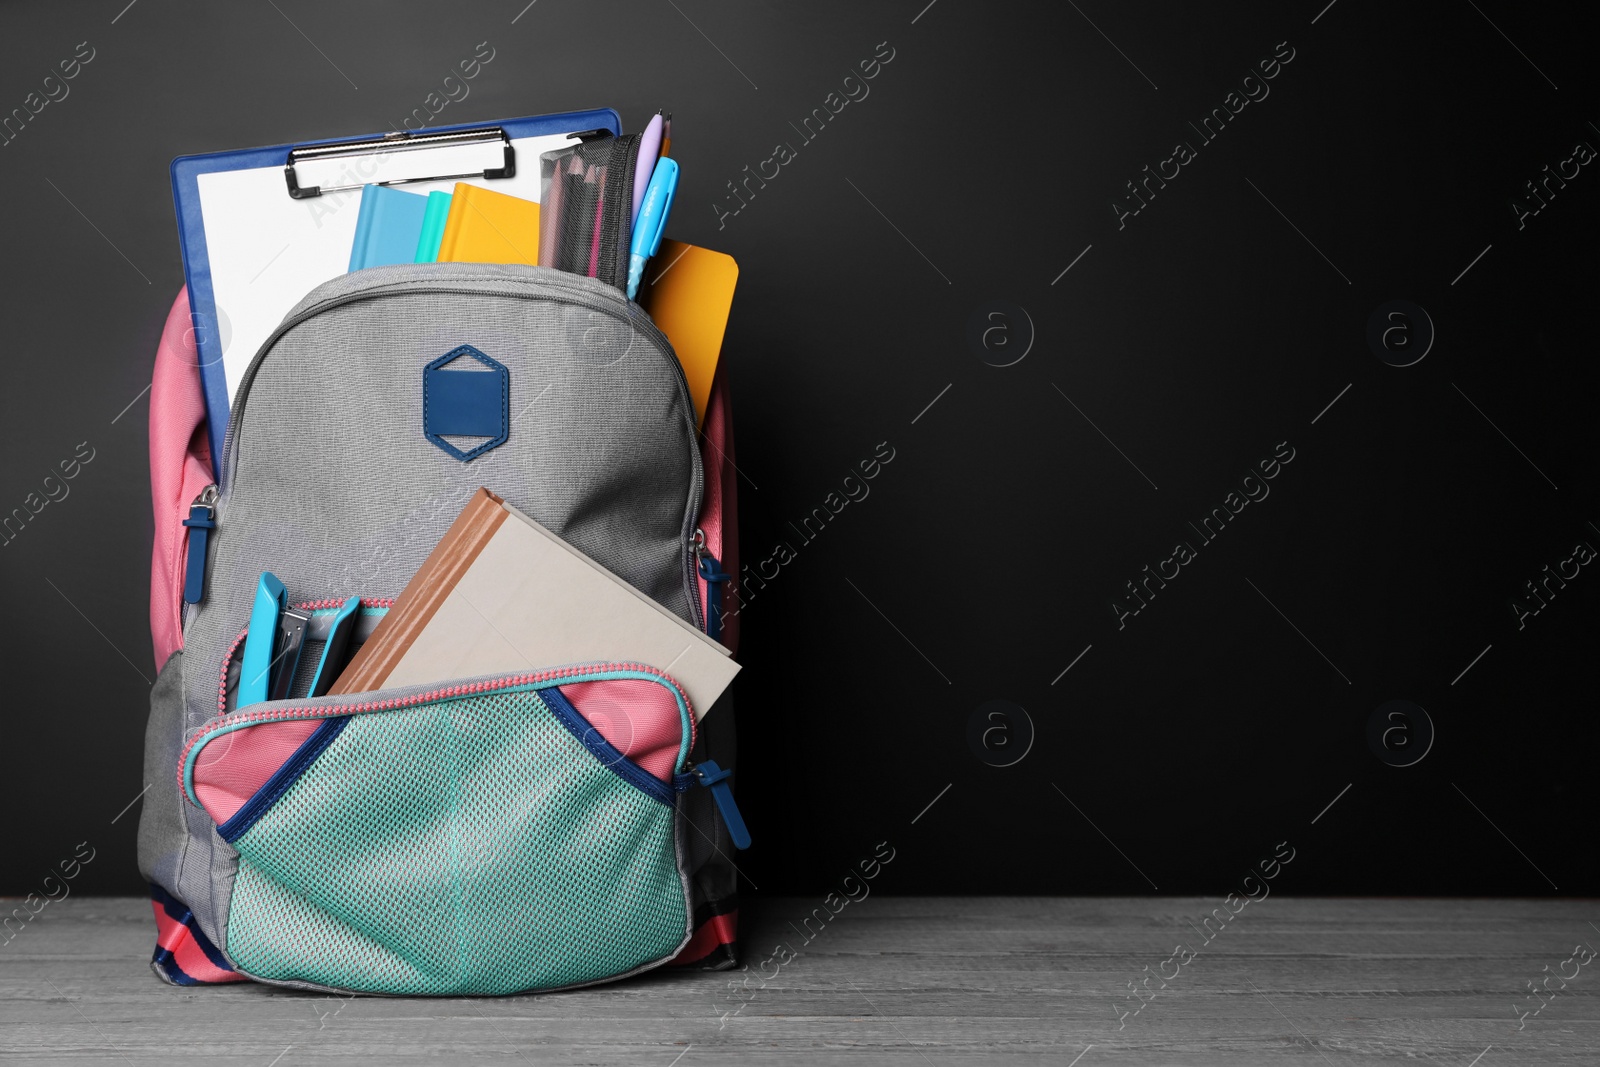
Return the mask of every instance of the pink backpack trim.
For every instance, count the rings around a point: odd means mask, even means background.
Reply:
[[[656,778],[671,786],[683,737],[683,720],[673,695],[658,683],[636,678],[617,678],[566,684],[559,689],[603,739]],[[226,823],[257,795],[325,720],[318,718],[268,720],[233,732],[220,743],[205,746],[195,759],[192,777],[195,798],[218,825]]]
[[[737,471],[735,467],[732,418],[725,364],[718,364],[709,396],[701,436],[704,491],[699,525],[706,535],[707,550],[721,562],[723,572],[734,577],[722,587],[723,632],[719,641],[736,654],[738,650],[739,622],[735,589],[738,581],[737,506]],[[707,607],[708,584],[703,579],[698,583],[703,613]]]
[[[182,646],[182,591],[184,583],[188,529],[182,525],[192,501],[215,479],[212,469],[198,359],[186,288],[175,299],[164,326],[153,370],[149,423],[150,477],[154,521],[150,621],[157,668]]]

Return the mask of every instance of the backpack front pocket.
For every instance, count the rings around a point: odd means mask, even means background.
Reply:
[[[651,668],[604,664],[431,688],[262,704],[211,720],[194,737],[179,763],[186,795],[209,812],[240,857],[226,920],[225,952],[241,970],[259,979],[349,990],[409,994],[506,994],[584,984],[640,970],[671,958],[690,936],[688,892],[678,859],[676,803],[694,727],[685,700],[670,679]]]

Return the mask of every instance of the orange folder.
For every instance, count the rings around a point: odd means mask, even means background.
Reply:
[[[478,186],[459,182],[455,187],[438,254],[438,262],[518,263],[536,265],[539,243],[539,204]]]
[[[639,295],[639,302],[670,341],[683,367],[699,424],[703,423],[710,391],[725,333],[738,275],[738,264],[728,255],[668,239],[662,241]]]

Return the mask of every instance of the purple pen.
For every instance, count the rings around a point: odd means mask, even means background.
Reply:
[[[637,221],[647,187],[660,154],[663,132],[664,118],[660,111],[651,119],[640,136],[632,193],[632,209],[630,219],[630,226]]]

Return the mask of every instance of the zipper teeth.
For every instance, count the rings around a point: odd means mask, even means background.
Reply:
[[[547,298],[607,314],[660,339],[657,349],[674,372],[689,423],[688,440],[692,456],[690,496],[681,533],[686,540],[699,518],[703,494],[703,471],[695,420],[695,412],[684,369],[664,335],[647,314],[630,314],[626,309],[634,306],[619,292],[614,300],[610,295],[596,294],[584,286],[568,284],[555,277],[513,280],[515,286],[538,284],[565,291],[555,298],[544,294],[497,292],[451,286],[424,286],[422,292],[509,297],[520,299]],[[235,440],[254,377],[268,352],[288,331],[322,313],[356,301],[403,294],[405,285],[418,286],[416,282],[391,283],[325,300],[305,310],[279,326],[255,353],[237,388],[224,440],[221,473],[223,488],[216,506],[217,516],[222,512],[220,496],[232,496]],[[684,551],[682,562],[683,589],[693,622],[703,631],[706,625],[699,598],[698,579],[691,551]],[[504,275],[485,275],[460,279],[465,280],[508,282]],[[551,270],[549,274],[558,275],[564,272]]]
[[[238,634],[229,645],[223,657],[220,673],[218,697],[218,714],[226,714],[226,697],[228,672],[235,652],[248,633],[248,626]],[[291,604],[292,608],[313,610],[341,606],[344,601],[334,598]],[[393,598],[371,598],[363,597],[360,604],[364,607],[378,607],[391,608],[395,602]]]
[[[326,598],[292,605],[294,607],[302,609],[319,610],[337,607],[341,607],[346,601],[338,598]],[[395,602],[395,598],[375,598],[363,597],[360,602],[362,607],[392,607]]]
[[[483,682],[445,686],[407,697],[364,701],[359,703],[318,706],[300,702],[268,711],[233,714],[196,734],[185,746],[178,759],[178,778],[180,791],[184,790],[184,774],[190,752],[207,738],[221,729],[235,727],[242,723],[260,724],[288,719],[315,720],[376,711],[395,710],[451,697],[483,694],[542,681],[586,676],[600,672],[621,670],[638,671],[672,687],[688,710],[687,718],[689,735],[687,750],[692,751],[697,740],[695,717],[687,696],[675,680],[652,667],[642,664],[619,662],[556,668],[510,676]]]

